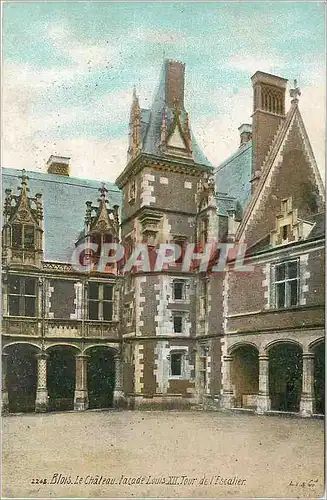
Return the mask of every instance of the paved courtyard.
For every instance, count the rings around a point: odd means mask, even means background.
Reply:
[[[316,498],[323,494],[324,440],[324,425],[322,420],[310,420],[222,413],[186,412],[90,411],[81,413],[68,413],[11,415],[3,419],[3,476],[2,497],[100,497],[104,498],[119,497],[271,497]]]

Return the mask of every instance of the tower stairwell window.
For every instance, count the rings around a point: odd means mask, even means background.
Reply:
[[[275,266],[275,284],[276,304],[276,308],[286,308],[298,305],[299,297],[299,267],[297,259],[292,261],[286,262],[279,264]]]

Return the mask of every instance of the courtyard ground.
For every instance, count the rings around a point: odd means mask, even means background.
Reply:
[[[317,498],[323,494],[324,476],[324,421],[217,412],[103,411],[89,411],[81,413],[68,412],[62,413],[10,415],[2,419],[3,442],[2,447],[2,497],[52,498],[65,497],[109,498],[120,497],[173,497],[242,498],[246,497]]]

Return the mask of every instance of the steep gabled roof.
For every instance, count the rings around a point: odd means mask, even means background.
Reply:
[[[166,122],[167,134],[171,129],[175,116],[173,107],[169,106],[167,97],[166,86],[168,60],[165,60],[160,74],[158,86],[152,104],[151,109],[141,109],[141,124],[142,152],[145,153],[165,157],[165,153],[161,147],[162,135],[162,127],[163,113],[166,112]],[[212,168],[214,167],[205,156],[198,144],[191,129],[190,131],[191,144],[192,154],[192,158],[195,163]],[[184,105],[180,110],[180,119],[183,124],[187,119],[187,114]]]
[[[240,147],[239,147],[237,151],[223,162],[216,170],[214,174],[217,191],[225,193],[236,200],[242,212],[244,212],[250,200],[251,194],[251,184],[250,184],[252,164],[252,141],[250,141]]]

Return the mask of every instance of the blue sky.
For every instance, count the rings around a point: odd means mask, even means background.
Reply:
[[[161,3],[31,2],[16,2],[3,5],[3,103],[5,128],[3,138],[3,164],[10,167],[43,170],[50,153],[71,156],[72,172],[75,176],[114,180],[125,164],[127,145],[127,129],[132,90],[135,83],[142,107],[150,106],[164,56],[186,62],[186,103],[194,132],[207,157],[217,165],[238,147],[238,125],[250,120],[252,106],[251,75],[258,70],[277,74],[290,80],[297,79],[302,92],[300,106],[320,169],[323,169],[324,152],[325,50],[325,7],[323,2],[265,2]]]

